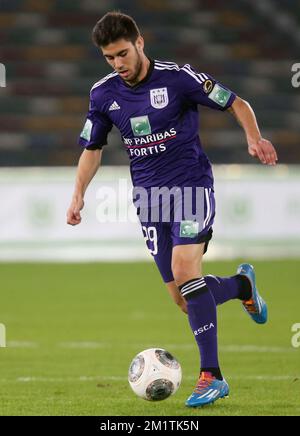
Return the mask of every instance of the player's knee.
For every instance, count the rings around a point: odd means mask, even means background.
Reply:
[[[187,281],[192,279],[198,276],[199,274],[198,270],[199,268],[191,262],[186,260],[182,258],[181,258],[174,260],[172,263],[172,271],[175,281],[177,285],[181,285]]]

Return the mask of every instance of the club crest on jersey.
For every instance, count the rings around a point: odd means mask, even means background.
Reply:
[[[167,106],[169,102],[168,93],[166,86],[165,88],[161,88],[155,89],[150,90],[150,94],[151,106],[155,108],[156,109],[161,109]]]

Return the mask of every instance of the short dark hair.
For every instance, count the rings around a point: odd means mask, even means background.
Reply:
[[[111,43],[115,42],[120,39],[124,39],[130,41],[134,44],[140,35],[139,29],[136,23],[133,18],[129,16],[118,11],[113,11],[106,14],[97,22],[93,30],[92,35],[92,39],[95,45],[99,48],[104,47]]]

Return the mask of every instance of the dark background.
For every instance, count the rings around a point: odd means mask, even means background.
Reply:
[[[141,0],[137,1],[89,0],[0,0],[0,62],[5,64],[7,72],[7,88],[0,88],[0,166],[35,166],[76,165],[81,151],[77,141],[85,120],[91,85],[110,72],[110,68],[91,42],[91,31],[97,20],[109,10],[118,9],[133,16],[136,20],[145,39],[147,55],[157,59],[190,64],[201,72],[207,72],[222,82],[251,103],[256,113],[263,135],[275,144],[281,163],[300,163],[300,88],[293,88],[291,83],[293,63],[300,62],[300,1],[261,0],[257,2],[250,0],[227,1],[215,0]],[[221,113],[202,108],[201,136],[206,152],[213,163],[256,163],[248,154],[243,133],[229,113]],[[119,134],[115,129],[110,136],[109,145],[104,151],[104,164],[128,164],[128,159],[121,142]]]

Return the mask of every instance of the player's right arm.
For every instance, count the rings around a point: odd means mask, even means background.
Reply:
[[[91,91],[89,109],[84,127],[79,138],[79,144],[85,148],[80,158],[77,171],[74,193],[72,199],[71,204],[67,212],[67,223],[71,225],[78,225],[81,221],[81,216],[80,212],[84,206],[84,196],[87,188],[100,166],[102,154],[102,147],[107,144],[107,136],[112,128],[112,122],[104,112],[101,106],[101,102],[105,100],[99,87],[93,87]]]
[[[84,150],[79,160],[76,177],[74,193],[72,199],[70,206],[67,212],[67,224],[75,226],[81,222],[81,216],[80,212],[84,206],[84,196],[87,188],[89,184],[95,175],[101,163],[102,151],[100,148],[95,150]]]

